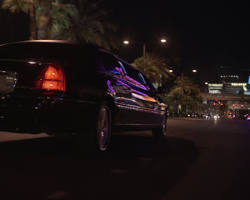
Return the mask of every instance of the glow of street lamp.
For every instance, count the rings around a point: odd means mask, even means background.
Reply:
[[[36,62],[34,61],[28,61],[28,63],[32,65],[36,64]]]
[[[128,40],[124,40],[123,43],[123,44],[128,45],[130,42]]]
[[[195,69],[193,69],[192,72],[195,73],[198,71]]]
[[[173,73],[173,70],[171,69],[168,71],[171,73]]]
[[[205,85],[208,85],[208,82],[205,82]]]
[[[166,43],[167,41],[167,40],[163,38],[164,39],[159,40],[162,42],[160,43]]]

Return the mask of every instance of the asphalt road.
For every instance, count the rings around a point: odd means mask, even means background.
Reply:
[[[94,199],[125,200],[142,199],[165,200],[200,199],[204,200],[235,199],[239,200],[250,199],[250,122],[231,120],[226,121],[222,120],[217,121],[207,120],[168,120],[168,136],[166,142],[159,145],[152,144],[150,132],[127,133],[113,137],[113,149],[102,157],[81,155],[76,153],[72,137],[48,137],[44,134],[32,136],[0,132],[0,199],[6,200],[11,199],[41,200],[50,199],[79,199],[90,200]]]

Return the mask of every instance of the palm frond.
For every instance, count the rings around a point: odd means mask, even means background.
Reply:
[[[74,40],[80,43],[90,43],[98,45],[103,47],[109,49],[116,46],[116,42],[115,35],[116,28],[113,24],[108,21],[108,11],[100,8],[100,1],[80,0],[71,0],[69,6],[66,8],[63,7],[66,5],[60,5],[60,9],[57,4],[54,12],[55,14],[53,26],[53,38],[57,39],[58,37],[70,40]],[[57,17],[58,14],[61,17]]]
[[[148,77],[152,82],[159,83],[165,82],[170,79],[173,78],[173,74],[169,73],[169,69],[165,62],[165,59],[156,55],[147,53],[145,56],[145,58],[144,57],[141,57],[135,60],[133,64],[135,67],[143,71]],[[145,63],[144,64],[144,59],[145,59]]]
[[[18,12],[22,11],[23,12],[28,13],[30,8],[32,5],[32,1],[28,0],[4,0],[2,4],[2,8],[5,9],[7,9],[11,11],[12,12]]]

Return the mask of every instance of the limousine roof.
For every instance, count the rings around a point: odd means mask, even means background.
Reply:
[[[94,52],[99,47],[92,45],[82,45],[75,43],[67,41],[60,40],[30,40],[28,41],[24,41],[9,43],[1,45],[0,46],[0,59],[31,59],[29,58],[35,59],[52,60],[56,59],[63,60],[71,58],[74,56],[74,58],[78,56],[81,57],[85,54],[89,54],[90,52]]]

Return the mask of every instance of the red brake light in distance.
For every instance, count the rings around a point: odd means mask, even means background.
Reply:
[[[45,90],[62,91],[66,91],[65,82],[65,76],[64,71],[63,71],[61,66],[55,65],[48,65],[42,72],[39,82],[38,88],[41,89]]]

